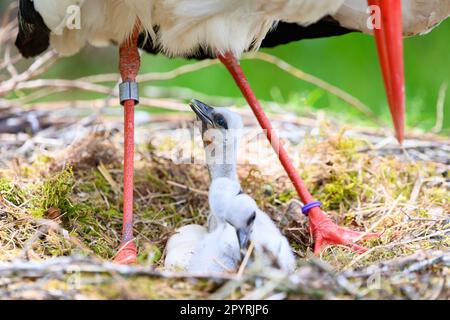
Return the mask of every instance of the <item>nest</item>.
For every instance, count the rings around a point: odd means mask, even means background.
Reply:
[[[448,300],[449,254],[449,211],[448,164],[433,160],[415,161],[408,151],[376,146],[383,138],[366,130],[343,130],[333,123],[323,121],[318,128],[299,123],[297,116],[295,122],[284,119],[275,121],[289,153],[293,155],[297,166],[314,196],[323,202],[323,209],[339,224],[355,230],[381,232],[382,237],[362,243],[370,250],[363,254],[354,253],[347,247],[334,246],[323,249],[319,260],[312,255],[312,245],[306,220],[300,213],[300,204],[290,183],[275,158],[255,164],[251,155],[239,163],[239,174],[244,190],[253,196],[260,207],[270,215],[290,241],[298,260],[295,274],[288,276],[276,270],[254,264],[240,278],[235,275],[199,279],[189,275],[164,273],[162,269],[166,241],[178,227],[191,223],[204,224],[208,215],[207,192],[209,176],[203,163],[181,163],[179,154],[172,151],[175,146],[192,144],[192,137],[184,134],[185,140],[173,136],[173,128],[190,128],[189,124],[168,120],[139,128],[137,135],[145,137],[136,150],[135,231],[139,252],[139,266],[120,270],[110,263],[120,242],[122,193],[121,142],[122,133],[101,120],[86,128],[84,137],[65,143],[65,148],[50,148],[19,158],[12,147],[9,151],[14,154],[0,172],[0,245],[0,274],[2,295],[11,298],[265,298],[393,298],[397,299],[430,297]],[[441,150],[445,150],[447,143],[437,137],[432,141],[420,141],[414,143],[442,144]],[[77,269],[78,285],[69,285],[73,268]],[[252,139],[244,138],[243,146],[251,153]],[[201,144],[194,144],[193,153],[201,155]],[[297,139],[289,135],[293,130],[304,133]],[[257,127],[246,117],[247,128]],[[56,138],[61,134],[56,130],[52,133]]]

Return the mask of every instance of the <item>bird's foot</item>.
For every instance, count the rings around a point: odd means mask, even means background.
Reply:
[[[368,250],[366,248],[356,244],[356,241],[379,237],[382,235],[378,233],[371,233],[359,232],[338,226],[318,208],[312,208],[309,213],[309,226],[310,232],[314,240],[314,254],[319,254],[323,246],[334,245],[343,245],[350,246],[355,252],[362,253]]]
[[[137,260],[137,248],[134,242],[135,241],[130,241],[122,243],[121,244],[119,248],[118,251],[113,260],[116,263],[124,265],[129,265],[136,264]]]

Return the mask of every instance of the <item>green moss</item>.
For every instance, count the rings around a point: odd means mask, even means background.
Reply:
[[[71,168],[67,168],[52,175],[45,179],[43,183],[39,184],[34,187],[35,190],[34,195],[30,209],[31,214],[40,217],[50,208],[57,208],[61,209],[63,213],[71,211],[73,208],[69,198],[75,182],[72,170]]]
[[[427,190],[426,193],[430,202],[431,202],[438,205],[444,205],[448,203],[449,203],[450,196],[450,192],[444,188],[440,187],[434,187]]]
[[[78,191],[84,193],[91,193],[96,191],[96,187],[95,183],[91,181],[86,181],[88,182],[85,182],[78,184],[76,188],[77,190]]]
[[[111,208],[106,210],[101,210],[99,211],[99,215],[104,217],[107,218],[111,218],[115,217],[119,218],[122,217],[122,213],[115,209]]]
[[[24,177],[34,177],[36,172],[35,172],[36,170],[30,166],[28,165],[24,165],[20,167],[20,175],[22,175]]]
[[[94,171],[94,176],[95,178],[94,183],[97,188],[103,192],[103,193],[108,194],[112,191],[111,188],[110,184],[108,182],[98,170]]]
[[[53,159],[53,158],[47,155],[39,155],[34,163],[35,166],[38,166],[42,164],[46,164],[50,163]]]
[[[357,144],[356,140],[349,138],[340,135],[338,139],[336,141],[334,145],[337,151],[343,155],[349,160],[353,159],[357,152],[356,148]]]
[[[140,250],[140,252],[138,256],[138,262],[144,264],[148,264],[153,265],[155,264],[161,259],[162,255],[162,251],[158,246],[151,244],[146,244],[148,245],[144,245],[143,250]]]
[[[294,198],[299,197],[294,189],[289,189],[282,193],[277,195],[277,199],[282,202],[285,203],[286,203],[293,199]]]
[[[323,203],[323,207],[327,210],[339,210],[342,204],[348,204],[356,200],[358,196],[363,189],[363,182],[356,171],[344,172],[339,172],[339,173],[332,169],[329,176],[324,183],[323,189],[318,194],[319,200]]]
[[[18,186],[12,182],[5,178],[1,178],[0,181],[0,196],[17,206],[21,205],[24,201],[25,197],[24,191]]]

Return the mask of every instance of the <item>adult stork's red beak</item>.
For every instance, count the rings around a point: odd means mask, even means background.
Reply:
[[[378,7],[381,15],[380,23],[377,28],[375,23],[374,33],[376,41],[379,59],[383,75],[388,102],[397,138],[400,144],[404,138],[405,104],[405,93],[404,74],[403,51],[402,18],[402,5],[401,0],[368,0],[369,5]]]
[[[350,230],[340,227],[322,212],[320,208],[320,202],[314,201],[291,161],[287,153],[272,127],[269,119],[265,114],[251,88],[236,58],[232,52],[217,56],[227,68],[246,99],[261,126],[264,130],[272,146],[277,153],[280,161],[293,184],[304,205],[302,212],[309,216],[309,228],[315,242],[314,251],[317,255],[323,245],[337,244],[348,245],[358,252],[362,252],[367,249],[356,244],[358,240],[380,236],[375,233],[363,233]],[[381,28],[374,30],[382,70],[390,109],[398,141],[402,144],[404,136],[404,117],[405,101],[402,33],[402,23],[401,0],[368,0],[369,5],[377,5],[381,14]]]

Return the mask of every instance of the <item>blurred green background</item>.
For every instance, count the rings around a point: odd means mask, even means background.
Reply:
[[[277,56],[306,72],[310,73],[348,92],[358,98],[385,120],[390,120],[373,37],[358,33],[324,39],[306,40],[263,51]],[[405,57],[407,96],[407,122],[409,126],[422,128],[428,130],[434,126],[436,118],[436,107],[439,88],[443,83],[448,82],[450,91],[450,18],[427,35],[405,39]],[[366,120],[364,115],[334,96],[300,80],[295,78],[274,66],[265,62],[253,60],[248,60],[241,63],[258,97],[263,100],[279,102],[292,110],[299,111],[311,109],[323,109],[359,121]],[[224,67],[216,65],[211,67],[167,81],[157,81],[147,85],[171,88],[175,87],[188,88],[207,95],[237,98],[237,104],[243,103],[241,96]],[[117,49],[112,47],[105,49],[88,48],[76,56],[62,59],[44,77],[73,78],[88,75],[108,72],[117,72]],[[162,56],[143,55],[142,72],[171,70],[181,65],[194,62],[181,59],[169,59]],[[450,132],[450,93],[446,97],[445,106],[444,129],[446,133]]]

